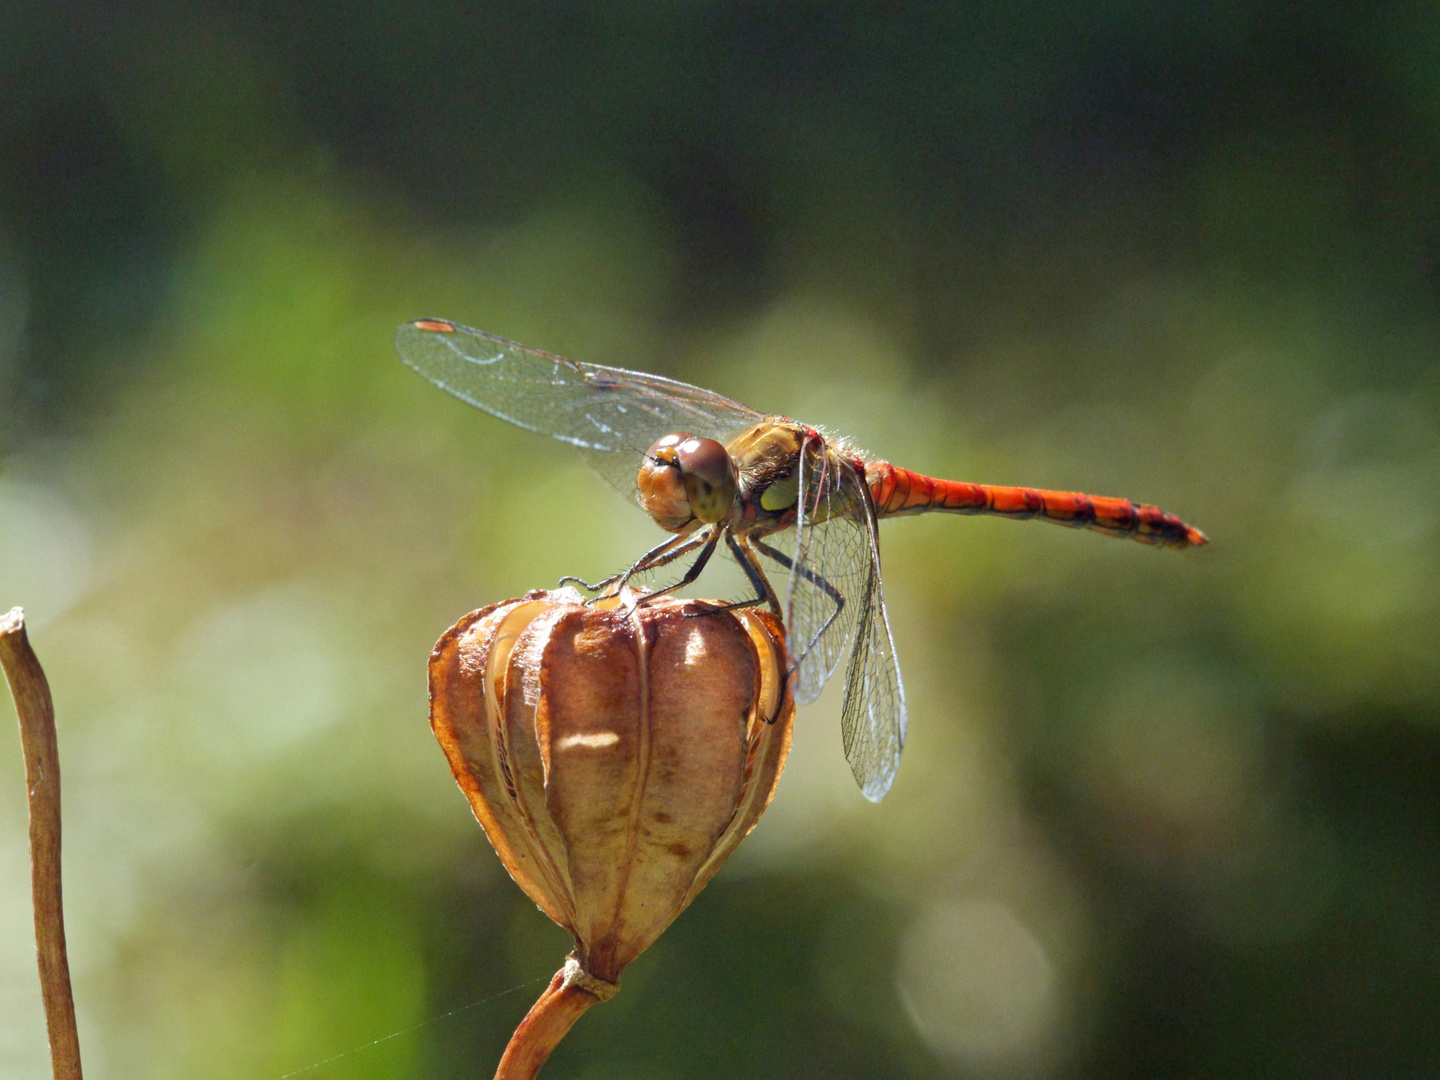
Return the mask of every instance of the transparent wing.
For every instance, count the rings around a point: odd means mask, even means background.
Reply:
[[[903,685],[896,657],[883,594],[877,541],[871,518],[868,586],[861,611],[857,615],[857,631],[849,661],[842,714],[842,737],[845,754],[865,798],[878,803],[887,793],[897,771],[906,735],[907,719]]]
[[[887,794],[896,773],[907,730],[904,693],[883,596],[875,515],[861,476],[812,440],[801,454],[800,499],[795,530],[764,538],[790,573],[785,615],[796,674],[796,698],[801,704],[815,700],[848,651],[849,658],[842,714],[842,737],[845,754],[863,794],[875,802]]]
[[[858,625],[859,603],[867,587],[869,560],[864,489],[851,470],[828,452],[822,440],[807,440],[800,454],[797,513],[786,603],[786,621],[793,664],[797,672],[796,698],[803,705],[817,698],[845,655]]]
[[[572,445],[585,452],[602,475],[624,493],[633,493],[640,457],[659,437],[679,430],[724,442],[765,417],[759,413],[711,391],[659,376],[599,365],[576,362],[454,323],[426,319],[405,324],[396,332],[395,345],[403,361],[441,389],[501,419]]]

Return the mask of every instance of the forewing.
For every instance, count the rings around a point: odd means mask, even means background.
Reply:
[[[889,790],[898,767],[906,735],[907,720],[902,679],[897,662],[884,599],[880,572],[878,544],[870,515],[868,579],[864,604],[857,615],[857,630],[847,672],[842,717],[842,737],[845,754],[864,796],[878,803]]]
[[[793,558],[786,599],[786,621],[792,660],[797,676],[795,694],[802,705],[814,700],[840,664],[855,633],[866,590],[869,561],[863,482],[824,447],[822,440],[808,440],[801,454]]]
[[[874,802],[883,798],[894,780],[906,735],[906,705],[883,595],[875,515],[859,474],[827,453],[813,453],[802,453],[796,528],[766,538],[765,544],[776,549],[790,572],[786,616],[792,660],[796,670],[796,699],[803,704],[815,700],[848,651],[849,658],[842,709],[842,739],[846,758],[864,795]]]
[[[501,419],[572,445],[585,452],[602,475],[623,492],[632,493],[641,456],[659,437],[679,430],[724,442],[764,416],[719,394],[660,376],[574,361],[457,324],[436,320],[416,320],[399,328],[394,342],[403,361],[441,389]]]

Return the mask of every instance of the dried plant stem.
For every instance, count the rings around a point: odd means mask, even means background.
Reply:
[[[584,1011],[601,1001],[607,1000],[619,990],[617,985],[597,978],[585,972],[578,959],[572,955],[554,977],[513,1034],[499,1064],[494,1080],[533,1080],[554,1049]]]
[[[64,933],[61,879],[61,819],[58,747],[51,694],[44,672],[27,639],[22,609],[16,607],[0,619],[0,661],[9,683],[18,716],[27,783],[33,902],[39,971],[55,1080],[82,1080],[77,1028]]]

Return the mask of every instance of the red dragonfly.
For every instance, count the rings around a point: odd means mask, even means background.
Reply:
[[[1165,547],[1184,548],[1206,544],[1205,534],[1157,508],[1116,498],[934,479],[857,453],[844,441],[782,416],[764,414],[710,391],[659,376],[570,360],[451,322],[424,318],[400,327],[395,346],[404,361],[436,386],[495,416],[577,447],[612,485],[632,496],[670,536],[621,574],[589,587],[615,596],[634,578],[694,553],[695,559],[677,582],[641,597],[639,603],[693,583],[723,541],[755,589],[756,597],[733,606],[766,603],[787,626],[797,703],[812,702],[849,653],[841,720],[845,754],[862,791],[872,801],[883,799],[895,777],[907,730],[904,692],[883,597],[877,525],[880,518],[937,511],[1041,519]],[[769,580],[767,565],[787,578],[783,602]]]

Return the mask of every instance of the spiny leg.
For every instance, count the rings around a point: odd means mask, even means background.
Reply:
[[[561,586],[571,583],[577,584],[587,591],[597,593],[608,587],[620,578],[621,574],[616,574],[597,583],[591,583],[576,575],[565,575],[559,579],[557,585]]]
[[[708,608],[704,611],[691,613],[697,616],[717,614],[767,603],[775,615],[783,620],[783,615],[778,599],[768,579],[745,540],[737,537],[726,529],[726,543],[757,594],[754,598]]]
[[[592,592],[606,591],[601,595],[591,598],[590,603],[618,595],[619,590],[635,575],[667,564],[692,550],[703,542],[703,538],[691,533],[670,537],[644,554],[628,569],[594,584],[588,583],[584,579],[571,575],[564,576],[559,581],[560,586],[573,581]]]
[[[642,559],[617,579],[618,583],[596,600],[618,596],[633,576],[649,572],[674,562],[700,547],[714,542],[706,533],[688,535],[685,542],[648,561]],[[699,574],[699,569],[692,568],[687,577],[676,583],[646,595],[645,599],[659,595],[664,595],[689,583]],[[709,556],[702,552],[697,565],[702,569]]]
[[[811,641],[805,644],[806,652],[816,644],[838,617],[846,602],[845,596],[826,579],[804,565],[798,568],[799,575],[821,591],[834,602],[835,608]],[[758,549],[785,569],[794,572],[798,571],[794,561],[783,552],[767,544],[759,538],[755,538],[751,542]]]
[[[731,610],[767,602],[773,613],[780,619],[783,627],[784,621],[778,598],[747,540],[726,531],[727,544],[757,592],[757,598],[729,605],[719,610]],[[779,718],[786,696],[782,693],[777,700],[775,713],[765,718],[767,724],[773,725]],[[787,671],[787,681],[791,672]]]
[[[625,577],[649,568],[651,560],[661,557],[671,548],[688,537],[673,534],[644,554],[627,570],[611,576],[597,583],[592,584],[577,576],[567,575],[559,579],[560,586],[572,582],[580,585],[589,591],[596,592],[611,586]]]
[[[712,527],[708,535],[703,541],[703,547],[693,564],[679,580],[661,589],[648,593],[639,599],[638,603],[647,603],[657,598],[676,591],[690,584],[697,579],[714,553],[722,533],[729,534],[721,524]],[[699,544],[701,540],[697,539],[689,546],[682,550],[687,551]],[[679,556],[671,553],[664,561],[668,562]]]
[[[806,567],[801,567],[799,571],[800,575],[823,592],[840,608],[844,606],[845,598],[828,580]],[[790,572],[795,569],[793,560],[783,552],[767,544],[759,538],[752,538],[749,543]]]
[[[732,537],[731,549],[752,584],[763,597],[775,615],[783,620],[783,610],[777,595],[751,547],[752,541],[747,537]]]
[[[762,596],[742,601],[730,602],[715,606],[707,607],[703,610],[685,612],[685,617],[704,617],[758,606],[767,603],[766,598]]]
[[[745,540],[724,529],[727,544],[756,591],[758,596],[747,600],[708,608],[704,611],[690,612],[686,615],[707,616],[768,603],[777,617],[783,621],[778,599],[765,574]],[[772,725],[778,720],[784,701],[783,693],[777,701],[775,714],[764,718],[766,723]]]

